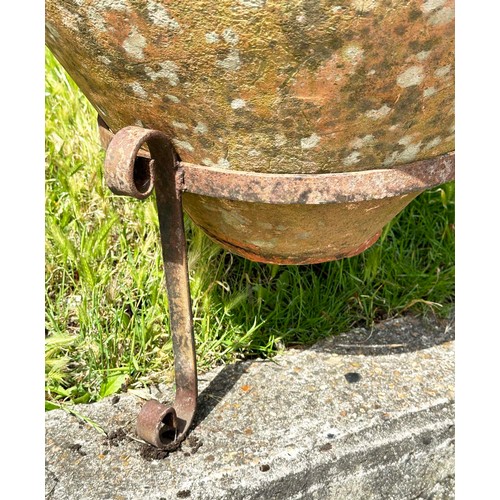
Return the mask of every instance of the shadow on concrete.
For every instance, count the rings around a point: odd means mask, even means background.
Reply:
[[[222,369],[209,384],[199,395],[198,400],[198,407],[193,425],[195,426],[202,422],[213,410],[227,393],[232,389],[244,373],[246,373],[250,365],[249,362],[239,362],[229,365],[225,365]]]
[[[375,325],[372,329],[360,328],[320,341],[314,345],[303,349],[315,352],[350,355],[381,356],[420,350],[454,340],[454,318],[442,319],[434,317],[425,318],[410,316],[406,316],[385,321]],[[199,395],[197,412],[193,426],[196,426],[206,418],[249,368],[251,362],[245,361],[225,366]],[[348,374],[345,377],[358,375]]]
[[[432,317],[427,318],[410,316],[406,316],[385,321],[375,325],[372,329],[364,328],[356,328],[351,331],[321,341],[310,348],[311,351],[351,355],[381,356],[409,352],[426,349],[453,340],[455,332],[454,317],[443,319]]]

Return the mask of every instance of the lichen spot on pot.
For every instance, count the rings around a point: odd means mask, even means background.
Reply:
[[[399,75],[397,79],[397,83],[400,87],[404,88],[416,85],[420,85],[424,79],[424,71],[422,66],[412,66]]]
[[[132,26],[130,33],[127,38],[123,42],[122,47],[130,57],[141,62],[144,58],[144,49],[147,45],[147,41],[145,37],[139,32],[137,26]]]
[[[148,16],[152,23],[160,27],[166,28],[171,31],[176,32],[180,30],[180,26],[176,19],[171,16],[165,7],[156,1],[151,0],[147,2],[146,8],[146,12]]]
[[[300,144],[301,142],[301,148],[305,150],[314,148],[315,147],[319,144],[321,138],[315,133],[314,133],[309,136],[310,137],[305,137],[301,139]]]
[[[352,0],[351,3],[352,8],[353,8],[359,13],[366,13],[371,11],[376,7],[379,2],[379,0]]]

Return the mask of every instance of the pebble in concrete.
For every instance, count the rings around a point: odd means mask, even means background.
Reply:
[[[201,376],[199,409],[193,430],[180,449],[170,453],[159,452],[139,441],[134,432],[135,419],[144,400],[134,394],[126,393],[93,404],[75,406],[77,412],[97,422],[108,435],[103,435],[71,414],[59,410],[46,413],[46,497],[55,500],[155,500],[185,498],[200,499],[338,499],[359,500],[452,499],[454,480],[454,328],[451,320],[429,320],[408,317],[383,322],[372,330],[360,329],[323,341],[307,349],[286,351],[271,361],[247,361],[222,367]],[[149,396],[164,402],[172,399],[172,387],[161,386],[149,389]]]

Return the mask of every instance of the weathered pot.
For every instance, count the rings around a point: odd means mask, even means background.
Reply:
[[[357,0],[345,1],[199,0],[192,2],[157,0],[46,0],[47,43],[114,133],[128,124],[164,131],[171,139],[182,161],[211,169],[276,174],[360,173],[372,169],[400,169],[401,165],[439,157],[454,149],[453,78],[454,10],[452,0]],[[192,193],[183,194],[184,207],[196,223],[224,247],[254,260],[283,263],[305,263],[329,260],[357,254],[375,241],[382,227],[422,190],[450,178],[450,173],[437,171],[447,162],[432,165],[432,174],[416,187],[406,169],[397,189],[374,188],[380,195],[372,196],[368,185],[365,198],[333,198],[316,203],[268,203]],[[383,174],[370,180],[376,185],[385,182]]]
[[[100,126],[101,139],[108,148],[105,164],[106,181],[113,192],[145,199],[155,186],[167,289],[175,367],[176,396],[172,407],[150,399],[142,408],[135,428],[140,439],[171,451],[184,439],[193,421],[197,398],[196,360],[182,206],[209,236],[233,252],[258,261],[297,264],[337,259],[357,254],[375,242],[382,227],[421,191],[453,177],[453,104],[453,9],[450,0],[357,0],[332,2],[312,0],[281,1],[263,0],[199,0],[195,2],[148,0],[47,0],[47,43],[101,115]]]

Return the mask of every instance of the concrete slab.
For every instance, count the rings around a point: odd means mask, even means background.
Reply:
[[[426,320],[409,317],[382,322],[371,331],[360,329],[321,342],[308,349],[287,351],[270,361],[249,361],[222,367],[201,376],[199,409],[194,428],[181,449],[163,456],[138,440],[134,432],[134,420],[144,400],[131,393],[74,408],[81,414],[93,419],[108,433],[107,437],[63,410],[46,413],[46,494],[49,499],[155,500],[185,498],[200,499],[385,499],[454,499],[454,329],[452,320]],[[150,393],[161,401],[171,400],[172,387],[151,388]]]

